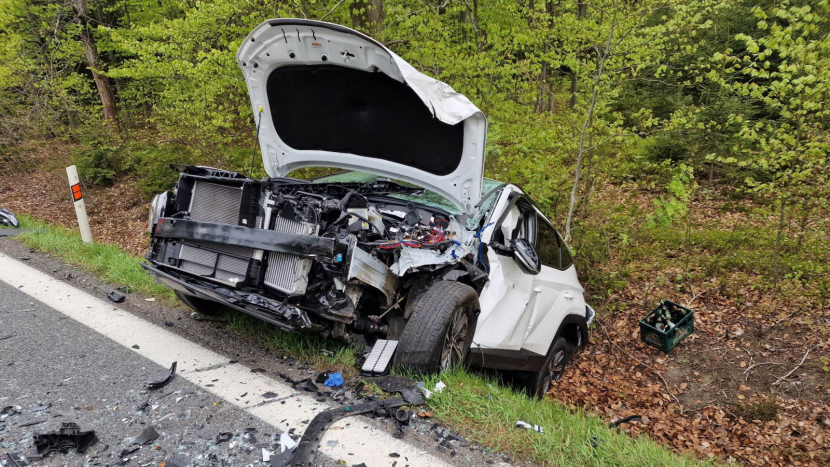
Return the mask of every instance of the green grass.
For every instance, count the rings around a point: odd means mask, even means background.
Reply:
[[[19,216],[21,228],[34,229],[35,231],[22,234],[16,238],[29,248],[48,253],[84,270],[93,273],[105,282],[120,286],[128,286],[132,292],[173,301],[175,297],[172,291],[168,288],[154,283],[152,278],[140,267],[140,260],[114,245],[96,243],[86,244],[82,242],[79,234],[62,227],[52,225],[27,215]]]
[[[548,399],[540,401],[528,397],[512,389],[500,385],[494,377],[460,370],[427,377],[426,388],[432,388],[439,379],[449,386],[440,394],[434,394],[428,403],[435,416],[465,437],[491,450],[507,453],[515,458],[556,467],[579,466],[665,466],[719,465],[674,453],[645,436],[635,438],[608,428],[605,422],[599,418],[581,411],[574,412],[556,401]],[[546,432],[542,434],[514,427],[517,420],[542,426]]]
[[[600,418],[582,411],[574,412],[555,401],[548,400],[538,401],[501,385],[492,377],[462,370],[424,377],[430,389],[440,379],[449,387],[428,401],[430,409],[446,426],[492,451],[504,452],[514,458],[549,466],[563,467],[572,466],[668,466],[717,465],[674,453],[645,436],[634,438],[607,428]],[[119,286],[128,286],[134,292],[175,301],[173,293],[165,287],[156,284],[139,266],[141,260],[112,245],[82,243],[77,233],[22,215],[21,227],[39,230],[16,237],[30,248],[47,253],[95,274],[106,282]],[[284,332],[276,327],[239,313],[228,312],[228,327],[269,349],[313,364],[318,371],[342,371],[347,378],[356,374],[354,367],[360,349],[310,334]],[[545,427],[545,434],[515,428],[517,419]]]

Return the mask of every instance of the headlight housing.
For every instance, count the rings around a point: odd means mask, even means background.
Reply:
[[[148,230],[152,233],[154,225],[159,221],[157,220],[165,215],[164,211],[167,204],[168,192],[164,192],[155,196],[151,204],[149,213],[148,222]]]

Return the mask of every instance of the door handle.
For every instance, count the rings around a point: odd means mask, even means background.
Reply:
[[[564,297],[569,300],[572,300],[577,297],[576,296],[573,292],[570,291],[566,291],[562,293]]]

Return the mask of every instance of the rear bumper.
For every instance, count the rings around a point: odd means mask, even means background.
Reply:
[[[142,263],[141,265],[157,282],[181,293],[198,298],[213,301],[250,315],[289,331],[298,330],[314,330],[316,326],[312,323],[305,312],[293,306],[252,293],[233,289],[202,280],[197,279],[175,271],[165,271],[156,266]]]

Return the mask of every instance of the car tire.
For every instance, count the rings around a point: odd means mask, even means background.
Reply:
[[[221,315],[223,311],[223,306],[215,302],[185,294],[178,291],[174,291],[175,294],[180,301],[187,306],[200,314],[208,316],[214,316]]]
[[[447,281],[441,281],[432,285],[419,300],[406,326],[400,339],[394,361],[396,366],[404,366],[421,373],[429,373],[456,367],[466,363],[476,326],[479,309],[478,296],[474,289],[462,283]]]
[[[527,384],[527,388],[529,395],[540,399],[544,397],[550,389],[553,380],[558,381],[561,377],[570,361],[576,353],[576,347],[561,336],[557,336],[550,348],[546,357],[544,366],[539,370],[535,372],[531,372]]]

